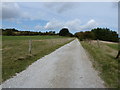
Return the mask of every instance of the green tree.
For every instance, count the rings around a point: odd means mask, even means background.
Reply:
[[[94,32],[95,38],[95,39],[104,40],[105,41],[118,42],[118,36],[117,32],[111,30],[107,28],[94,28],[96,29],[92,29],[93,34]]]
[[[67,28],[62,28],[59,33],[60,36],[68,36],[72,37],[73,36],[72,33],[71,34]]]

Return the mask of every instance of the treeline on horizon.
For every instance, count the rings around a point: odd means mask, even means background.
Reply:
[[[14,29],[1,29],[2,31],[2,35],[5,36],[26,36],[30,35],[28,36],[41,35],[54,35],[65,36],[72,37],[76,37],[80,40],[87,40],[85,39],[92,40],[97,40],[97,39],[105,41],[118,42],[119,40],[118,35],[116,31],[113,31],[107,28],[95,28],[90,31],[84,31],[86,32],[80,31],[82,32],[77,32],[74,34],[70,33],[68,29],[66,28],[61,29],[59,33],[54,32],[56,31],[52,31],[46,32],[48,31],[44,32],[40,32],[26,31],[20,31],[13,28]]]
[[[117,32],[115,31],[113,31],[107,28],[97,28],[93,29],[90,31],[89,31],[81,32],[83,31],[75,33],[75,36],[79,38],[78,39],[82,41],[83,40],[87,39],[92,40],[90,39],[94,40],[98,40],[97,39],[105,41],[115,42],[119,42],[119,38]]]
[[[1,29],[2,31],[2,35],[5,36],[26,36],[30,35],[28,36],[41,35],[57,35],[59,34],[54,32],[56,31],[52,31],[46,32],[48,31],[44,32],[40,32],[28,31],[21,31],[17,30],[14,28],[12,29]]]

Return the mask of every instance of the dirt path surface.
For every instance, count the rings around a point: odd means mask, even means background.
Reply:
[[[18,74],[12,78],[4,82],[2,85],[3,88],[104,88],[103,82],[100,78],[97,73],[93,68],[91,62],[85,52],[85,51],[77,39],[75,39],[75,40],[69,43],[58,49],[52,53],[38,60],[31,65],[25,70]]]

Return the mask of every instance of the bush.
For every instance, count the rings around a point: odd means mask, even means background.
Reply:
[[[82,41],[82,40],[87,39],[94,39],[95,37],[94,33],[90,31],[85,31],[87,32],[79,32],[75,33],[75,35],[78,39]]]

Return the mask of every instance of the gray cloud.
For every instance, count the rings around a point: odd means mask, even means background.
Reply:
[[[58,8],[60,9],[57,10],[58,13],[62,13],[66,11],[71,10],[72,7],[73,9],[74,5],[75,4],[69,3],[63,3],[65,4],[61,5],[62,6]]]
[[[54,3],[46,3],[44,4],[46,8],[50,8],[48,9],[53,10],[57,12],[58,13],[63,13],[70,10],[77,5],[73,4],[75,3],[65,2],[61,3],[57,2],[52,2]]]
[[[2,19],[13,19],[19,17],[20,17],[21,13],[20,14],[20,9],[17,3],[2,3]]]

